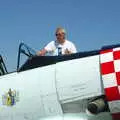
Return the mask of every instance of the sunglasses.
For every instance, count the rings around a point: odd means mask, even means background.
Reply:
[[[56,36],[66,35],[64,33],[56,33]]]

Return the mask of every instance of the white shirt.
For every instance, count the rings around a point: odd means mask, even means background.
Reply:
[[[56,41],[52,41],[45,46],[45,48],[49,54],[54,55],[58,55],[58,48],[62,48],[61,49],[62,54],[65,54],[65,50],[68,49],[68,51],[70,51],[72,53],[76,53],[77,51],[75,45],[71,42],[67,40],[64,40],[66,41],[62,44],[61,44]]]

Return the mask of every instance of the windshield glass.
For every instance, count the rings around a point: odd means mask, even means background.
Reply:
[[[1,54],[0,57],[0,76],[6,74],[7,72],[7,70],[3,60]]]

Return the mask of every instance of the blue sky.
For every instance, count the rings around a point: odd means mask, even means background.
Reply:
[[[116,44],[120,43],[120,0],[0,0],[0,53],[3,57],[5,61],[8,71],[12,71],[16,70],[17,62],[18,47],[21,41],[25,43],[37,51],[47,44],[50,41],[55,39],[54,33],[56,28],[60,26],[64,27],[68,33],[66,38],[70,40],[75,43],[78,51],[87,51],[96,49],[100,49],[102,46],[107,45]]]

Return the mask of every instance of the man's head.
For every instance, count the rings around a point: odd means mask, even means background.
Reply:
[[[60,27],[56,29],[56,34],[55,34],[57,39],[60,44],[61,42],[61,44],[65,42],[65,36],[66,34],[65,29],[64,29]]]

